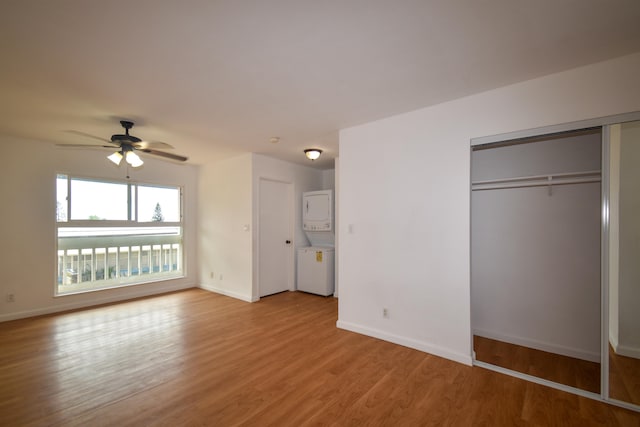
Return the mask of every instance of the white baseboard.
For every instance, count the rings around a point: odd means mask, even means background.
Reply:
[[[573,348],[521,337],[516,337],[490,331],[479,329],[474,329],[473,334],[481,337],[509,343],[548,352],[593,362],[600,362],[601,358],[599,353],[587,351],[587,350]]]
[[[205,290],[216,293],[220,294],[251,303],[259,300],[259,298],[256,298],[242,294],[227,290],[218,288],[207,284],[200,284],[198,287]]]
[[[197,287],[193,284],[183,284],[177,285],[174,284],[170,285],[160,285],[150,290],[148,288],[142,291],[138,290],[131,290],[136,288],[134,287],[118,288],[128,290],[125,294],[114,295],[106,297],[100,296],[87,300],[62,304],[40,308],[27,310],[0,315],[0,322],[8,321],[38,316],[90,307],[105,304],[129,300],[142,297],[150,296],[172,292]],[[99,295],[99,292],[95,292],[94,295]]]
[[[460,363],[470,366],[472,365],[472,359],[471,355],[463,354],[429,343],[398,335],[352,323],[338,320],[336,324],[338,328],[347,330],[376,338],[396,344],[415,349]]]
[[[636,347],[629,346],[624,344],[620,344],[617,338],[614,334],[610,332],[609,338],[609,342],[613,350],[616,354],[637,359],[640,359],[640,348]]]
[[[616,354],[637,359],[640,359],[640,349],[635,347],[625,346],[627,345],[618,344],[616,348],[615,349]]]
[[[615,353],[618,353],[618,341],[616,336],[610,331],[609,338],[609,342],[613,349]]]

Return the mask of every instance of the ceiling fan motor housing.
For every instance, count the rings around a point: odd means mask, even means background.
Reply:
[[[117,142],[134,143],[141,142],[141,139],[134,136],[128,135],[116,134],[111,136],[111,141],[113,142]]]
[[[134,122],[123,120],[119,122],[126,131],[126,134],[122,135],[123,134],[116,134],[111,136],[111,142],[123,142],[131,144],[136,143],[143,141],[141,139],[131,135],[129,135],[129,130],[134,126]]]

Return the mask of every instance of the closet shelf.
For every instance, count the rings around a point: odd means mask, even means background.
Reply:
[[[533,187],[574,184],[600,182],[601,180],[601,170],[590,171],[563,173],[507,178],[488,180],[476,181],[472,182],[472,191],[514,188]]]

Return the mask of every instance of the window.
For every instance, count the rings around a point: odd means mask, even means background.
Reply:
[[[148,185],[138,183],[114,182],[58,175],[56,216],[57,232],[57,267],[56,294],[61,295],[149,282],[183,276],[183,263],[181,189],[177,187]]]

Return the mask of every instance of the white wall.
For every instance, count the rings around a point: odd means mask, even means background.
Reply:
[[[294,283],[296,275],[295,266],[296,248],[310,245],[302,229],[302,192],[321,190],[323,183],[323,171],[287,162],[257,154],[252,154],[252,173],[253,193],[252,197],[253,237],[253,252],[257,255],[253,260],[253,287],[252,294],[254,299],[258,299],[258,266],[257,227],[259,195],[258,191],[260,179],[269,179],[293,184],[294,210],[294,227],[292,251],[293,251],[293,269],[290,283]]]
[[[2,202],[2,255],[0,259],[0,268],[4,275],[0,285],[0,320],[7,320],[115,301],[195,286],[197,279],[197,246],[196,242],[197,212],[197,167],[165,162],[146,156],[144,166],[129,172],[131,179],[141,182],[184,186],[184,247],[186,251],[186,274],[184,278],[73,295],[54,297],[56,262],[56,244],[55,221],[56,203],[55,184],[56,174],[61,173],[98,178],[125,179],[127,169],[122,165],[119,169],[105,158],[106,152],[95,150],[61,149],[46,143],[0,136],[0,145],[6,160],[0,170],[0,195]],[[8,293],[15,294],[15,302],[7,303],[4,297]]]
[[[640,359],[640,218],[640,122],[622,123],[621,130],[620,163],[619,245],[619,317],[618,353]]]
[[[600,183],[552,186],[551,195],[546,187],[516,188],[472,191],[471,278],[472,328],[476,335],[596,362],[600,362],[600,270],[601,198]],[[601,170],[601,133],[585,135],[558,137],[539,142],[473,151],[472,156],[472,181],[573,172]]]
[[[200,286],[205,289],[213,291],[247,301],[253,301],[252,286],[252,259],[253,255],[252,240],[252,154],[245,154],[237,157],[218,162],[212,165],[202,166],[199,175],[199,235],[200,266],[199,270]]]
[[[200,265],[200,286],[205,289],[247,301],[259,301],[258,284],[258,224],[259,183],[262,178],[293,184],[294,202],[293,206],[294,230],[293,234],[291,283],[295,283],[295,248],[309,245],[302,228],[301,209],[301,192],[323,189],[323,171],[287,162],[257,154],[248,153],[237,157],[201,167],[200,176],[199,207],[200,231],[199,235]]]
[[[323,170],[322,173],[322,188],[320,188],[324,190],[327,189],[335,190],[336,184],[335,173],[335,169],[331,169],[327,170]]]
[[[340,178],[339,327],[374,336],[465,363],[471,364],[470,300],[470,140],[474,138],[640,110],[640,86],[636,83],[640,69],[640,53],[532,80],[344,130],[340,134]],[[382,307],[388,308],[389,318],[382,318]]]

